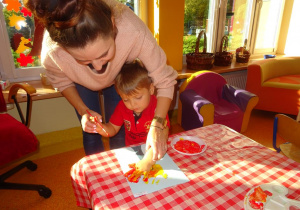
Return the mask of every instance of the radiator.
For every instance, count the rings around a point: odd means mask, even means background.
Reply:
[[[240,70],[242,71],[238,71],[226,73],[222,73],[221,75],[226,79],[227,83],[233,86],[243,89],[245,89],[246,85],[247,75],[247,70]]]

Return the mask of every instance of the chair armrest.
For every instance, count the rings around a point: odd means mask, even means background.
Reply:
[[[182,105],[182,113],[181,126],[186,130],[188,130],[204,126],[208,124],[212,124],[213,123],[214,113],[214,107],[212,103],[206,99],[197,94],[194,90],[190,89],[184,91],[180,94],[180,98]],[[210,118],[209,123],[205,123],[206,117],[204,116],[209,116]]]
[[[31,94],[36,93],[36,89],[34,87],[27,83],[19,83],[12,85],[9,91],[8,98],[9,103],[15,103],[16,106],[20,117],[23,124],[25,124],[28,128],[30,124],[32,105],[32,101]],[[26,120],[25,122],[24,116],[22,110],[19,105],[17,98],[18,91],[19,89],[23,89],[26,92],[27,96],[26,118]]]
[[[246,109],[250,99],[253,97],[256,97],[256,95],[247,91],[247,90],[242,89],[226,84],[223,88],[222,94],[222,98],[230,102],[236,104],[244,113]]]
[[[15,95],[15,98],[19,89],[23,89],[26,93],[26,94],[30,96],[31,94],[36,93],[36,89],[34,87],[27,83],[18,83],[13,85],[12,85],[10,89],[9,88],[9,92],[8,99],[9,103],[13,103],[15,102],[13,98]]]

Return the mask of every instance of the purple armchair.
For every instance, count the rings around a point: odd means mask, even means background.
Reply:
[[[180,98],[178,106],[178,123],[186,130],[188,130],[216,123],[225,125],[239,132],[244,132],[247,128],[251,112],[258,102],[258,97],[255,95],[245,90],[236,88],[236,87],[228,85],[225,79],[221,75],[211,71],[199,71],[190,76],[181,86],[179,92],[179,96]]]

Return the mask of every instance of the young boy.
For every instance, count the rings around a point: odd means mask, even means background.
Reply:
[[[150,128],[152,122],[157,102],[156,96],[154,94],[155,89],[150,77],[148,75],[148,71],[144,68],[140,62],[136,61],[132,63],[124,65],[115,80],[115,88],[122,99],[117,106],[110,120],[107,124],[102,124],[104,130],[98,125],[96,131],[103,136],[107,136],[107,132],[111,137],[117,134],[123,124],[125,127],[125,142],[126,146],[146,142],[148,132]],[[143,159],[136,164],[136,168],[141,171],[149,172],[151,168],[155,163],[152,159],[152,147],[145,154]],[[167,126],[163,129],[161,129],[161,135],[168,135],[170,123],[167,115]]]

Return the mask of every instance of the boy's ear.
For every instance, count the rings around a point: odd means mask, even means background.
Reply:
[[[150,90],[150,95],[153,95],[155,90],[155,88],[152,82],[150,85],[149,92]]]

